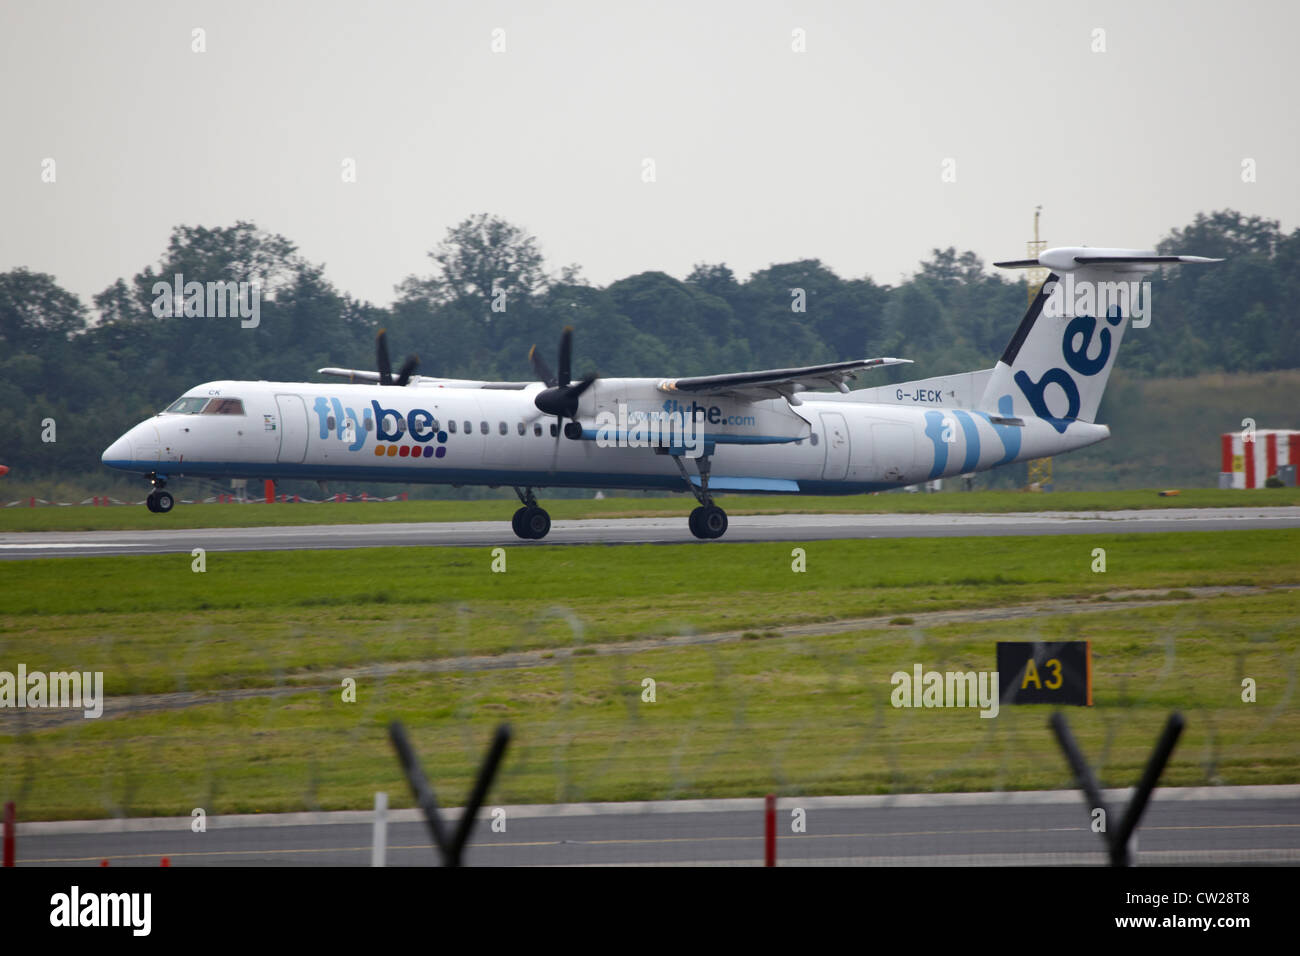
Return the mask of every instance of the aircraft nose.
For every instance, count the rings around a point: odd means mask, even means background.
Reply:
[[[130,461],[132,457],[131,446],[125,435],[122,435],[102,453],[101,460],[105,465],[112,467],[119,467]]]

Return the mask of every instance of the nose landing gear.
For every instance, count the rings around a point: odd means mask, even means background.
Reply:
[[[166,482],[165,477],[152,472],[148,477],[154,487],[153,491],[149,494],[146,500],[146,506],[150,512],[164,514],[170,512],[174,506],[174,498],[170,493],[164,490]]]

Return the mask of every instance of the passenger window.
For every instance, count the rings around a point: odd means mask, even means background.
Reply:
[[[819,436],[815,432],[810,435],[810,441],[811,445],[816,446],[819,442]]]
[[[450,420],[448,424],[448,429],[449,433],[453,434],[457,433],[457,422],[454,420]]]
[[[484,435],[488,435],[490,431],[488,421],[481,421],[480,428],[480,432]]]
[[[336,428],[336,420],[334,415],[331,414],[327,416],[327,428],[332,431]]]
[[[542,424],[536,421],[533,426],[533,432],[535,437],[541,437],[543,433]]]
[[[509,430],[506,422],[503,421],[499,423],[499,434],[503,436],[508,435]]]
[[[526,426],[524,422],[520,421],[517,425],[517,431],[520,436],[524,436],[526,433]]]
[[[244,415],[242,400],[231,398],[213,398],[203,409],[203,414]]]
[[[367,412],[364,419],[364,428],[368,433],[374,429],[374,424],[373,420]]]
[[[553,438],[558,436],[558,425],[554,423],[550,425],[550,434]]]
[[[472,423],[468,420],[463,421],[463,430],[466,435],[472,434]]]

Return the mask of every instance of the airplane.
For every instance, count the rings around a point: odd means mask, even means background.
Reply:
[[[1166,264],[1223,261],[1129,249],[1060,247],[1030,259],[994,263],[1003,268],[1045,268],[1049,274],[994,368],[854,390],[847,384],[862,372],[909,362],[895,357],[869,358],[813,366],[677,378],[572,378],[572,328],[562,332],[556,372],[533,347],[529,356],[537,381],[500,382],[420,376],[414,355],[393,375],[383,330],[377,337],[377,371],[325,368],[317,373],[345,380],[341,384],[222,380],[200,384],[113,442],[101,455],[105,466],[146,476],[154,488],[145,502],[151,512],[168,513],[175,503],[165,484],[176,477],[348,480],[513,487],[521,503],[512,520],[513,533],[525,541],[545,538],[552,522],[533,491],[545,487],[688,491],[698,500],[687,525],[697,539],[721,538],[729,522],[714,493],[825,495],[883,491],[1077,450],[1109,438],[1109,428],[1094,418],[1135,304],[1139,277]],[[1098,290],[1093,299],[1075,297],[1086,289]]]

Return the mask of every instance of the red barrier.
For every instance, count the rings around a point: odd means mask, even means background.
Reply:
[[[776,796],[769,794],[765,799],[765,867],[774,867],[776,863]]]
[[[269,479],[265,481],[264,488],[265,502],[272,505],[275,501],[275,485],[274,481]]]
[[[16,810],[14,802],[5,802],[4,809],[3,836],[3,867],[15,867],[15,848]]]

